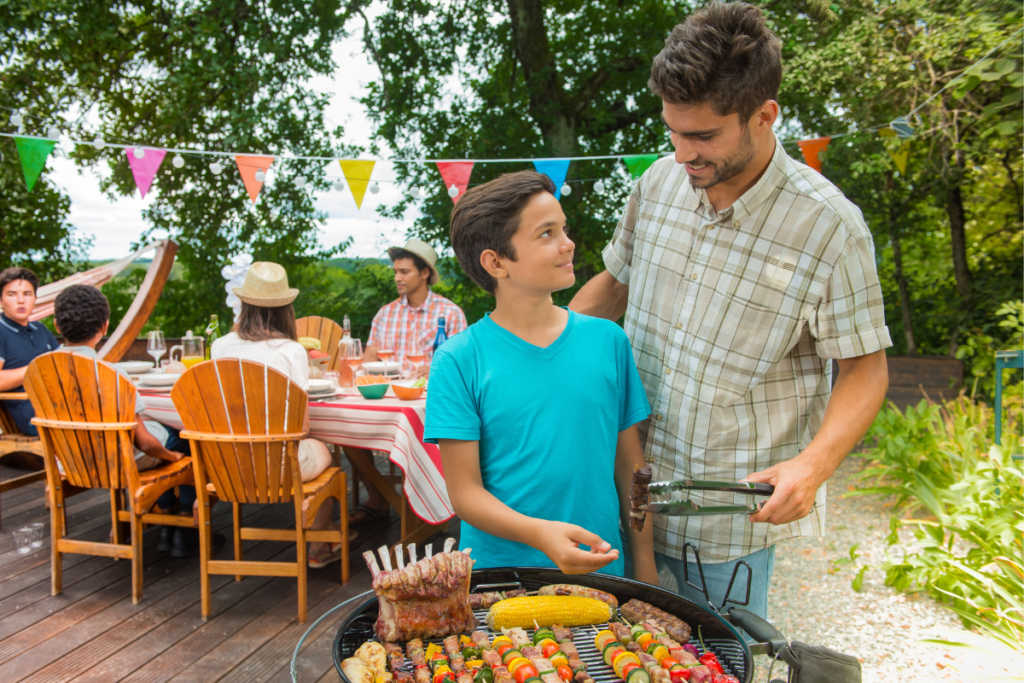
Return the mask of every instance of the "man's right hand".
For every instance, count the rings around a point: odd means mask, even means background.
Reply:
[[[610,544],[602,540],[599,536],[576,525],[560,522],[545,522],[542,526],[543,533],[541,539],[534,547],[549,557],[564,574],[583,574],[599,570],[619,558],[619,551],[611,548]],[[579,548],[580,543],[590,546],[591,550],[586,551]]]

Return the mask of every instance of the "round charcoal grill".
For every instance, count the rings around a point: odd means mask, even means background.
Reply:
[[[525,589],[533,592],[546,585],[568,583],[596,589],[615,595],[621,605],[632,599],[641,600],[680,618],[692,627],[691,643],[703,654],[707,650],[715,653],[726,671],[745,683],[751,683],[753,675],[752,651],[738,630],[722,616],[679,595],[651,585],[627,579],[598,574],[566,575],[556,570],[543,568],[503,568],[481,570],[472,572],[471,591]],[[354,655],[355,651],[363,642],[376,639],[373,627],[378,616],[378,600],[374,597],[355,609],[339,628],[334,642],[333,655],[335,667],[344,683],[352,683],[342,672],[341,661]],[[622,683],[594,646],[594,633],[604,625],[573,627],[573,642],[595,683]],[[740,613],[744,629],[759,641],[785,641],[784,636],[767,623],[746,611],[733,610],[732,620],[739,622]],[[487,631],[492,639],[500,634],[487,629],[485,621],[487,610],[476,611],[479,630]],[[426,642],[441,644],[441,638],[436,640]],[[704,638],[702,647],[698,633]]]

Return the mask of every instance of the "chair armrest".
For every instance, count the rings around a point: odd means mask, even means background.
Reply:
[[[307,437],[307,432],[276,434],[242,434],[238,435],[200,432],[187,430],[182,430],[179,435],[182,439],[201,441],[246,443],[265,443],[298,441]]]
[[[28,396],[26,392],[0,392],[0,400],[28,400]]]
[[[37,427],[42,427],[54,429],[72,429],[88,431],[115,431],[131,429],[136,429],[137,422],[87,422],[56,420],[34,417],[30,422]]]

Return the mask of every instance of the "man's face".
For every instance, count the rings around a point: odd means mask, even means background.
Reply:
[[[735,177],[745,169],[753,159],[756,151],[751,138],[751,126],[736,113],[720,117],[710,104],[683,106],[663,102],[662,120],[670,131],[670,137],[675,149],[675,162],[684,164],[693,188],[706,189]]]
[[[0,307],[5,315],[13,321],[23,325],[27,323],[36,301],[36,294],[32,284],[24,280],[16,280],[5,285],[0,296]]]
[[[429,270],[418,271],[412,258],[399,258],[393,262],[394,277],[399,296],[406,296],[417,291],[422,287],[427,286],[427,282],[429,278]]]
[[[573,264],[574,244],[566,231],[566,220],[559,201],[551,194],[543,191],[532,198],[522,212],[518,229],[512,239],[512,244],[516,254],[516,261],[502,260],[509,275],[506,281],[516,286],[537,291],[552,292],[567,289],[575,283]],[[499,287],[504,285],[504,281],[500,281]]]

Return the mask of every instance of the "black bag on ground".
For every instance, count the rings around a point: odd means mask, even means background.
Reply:
[[[789,665],[790,674],[788,683],[862,683],[862,673],[859,661],[850,655],[843,654],[821,646],[812,646],[796,641],[791,641],[788,646],[781,649],[778,657]]]

